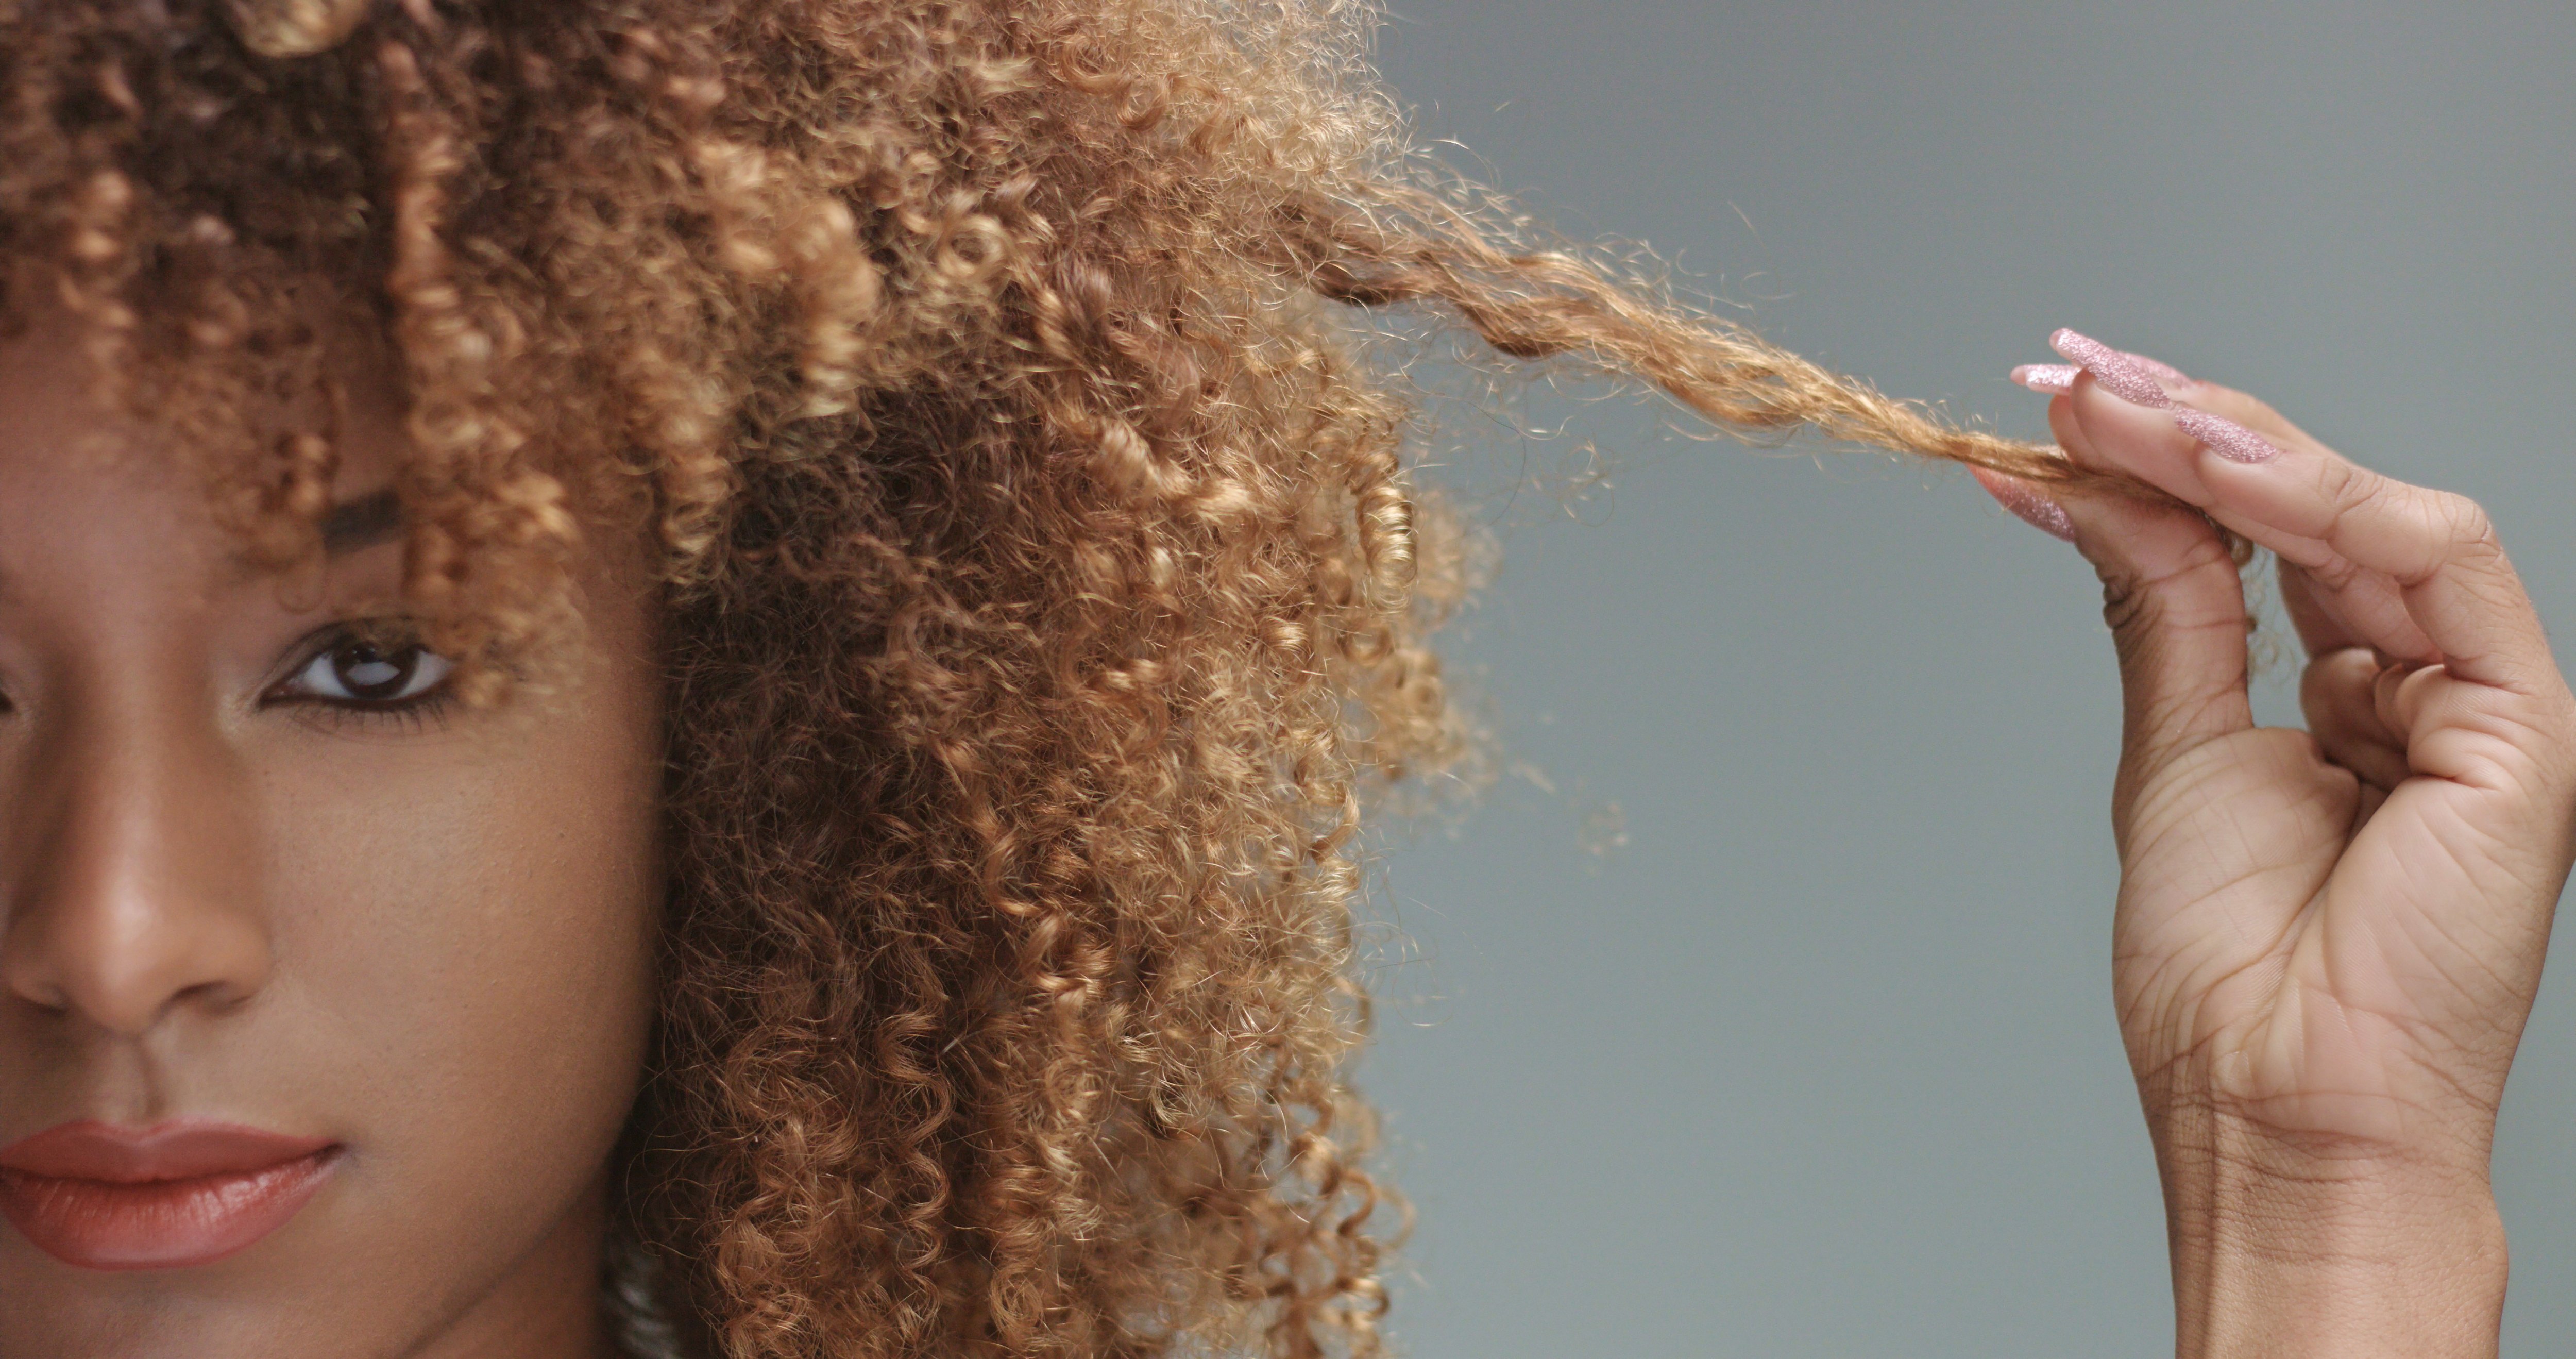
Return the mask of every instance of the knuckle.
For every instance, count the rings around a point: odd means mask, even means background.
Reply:
[[[2495,546],[2497,541],[2493,521],[2482,505],[2467,496],[2439,491],[2429,493],[2431,500],[2428,510],[2433,522],[2440,527],[2451,542],[2466,546]]]
[[[2105,622],[2116,635],[2126,635],[2144,622],[2150,607],[2151,592],[2139,576],[2126,570],[2105,569],[2100,574],[2103,596],[2102,610]]]
[[[2399,484],[2352,463],[2336,460],[2325,463],[2326,496],[2339,517]]]
[[[2330,696],[2347,704],[2368,696],[2381,667],[2368,647],[2348,646],[2314,655],[2300,674],[2302,696],[2321,699]]]
[[[2306,569],[2309,579],[2328,593],[2338,594],[2350,588],[2362,573],[2362,568],[2350,559],[2336,553]]]
[[[2244,629],[2246,622],[2239,569],[2225,545],[2213,536],[2166,570],[2148,573],[2126,563],[2101,565],[2098,572],[2103,592],[2103,616],[2123,657],[2142,656],[2165,644],[2169,636],[2209,628]]]

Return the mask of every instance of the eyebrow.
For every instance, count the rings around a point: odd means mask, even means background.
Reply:
[[[326,556],[339,556],[391,540],[399,535],[404,528],[401,502],[397,491],[387,489],[332,506],[321,519],[320,531]]]

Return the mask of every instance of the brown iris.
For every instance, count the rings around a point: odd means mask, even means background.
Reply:
[[[337,648],[328,656],[332,674],[349,698],[366,701],[380,701],[402,696],[419,670],[424,650],[416,644],[387,650],[371,644],[353,642]]]

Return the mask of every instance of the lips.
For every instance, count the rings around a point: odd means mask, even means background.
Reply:
[[[0,1214],[43,1251],[71,1265],[98,1270],[172,1269],[208,1264],[247,1248],[288,1222],[322,1186],[338,1162],[339,1145],[326,1139],[294,1137],[233,1124],[181,1120],[139,1129],[84,1120],[51,1128],[0,1149]]]

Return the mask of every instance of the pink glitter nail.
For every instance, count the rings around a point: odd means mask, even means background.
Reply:
[[[2092,374],[2101,387],[2129,403],[2152,409],[2169,409],[2173,404],[2153,373],[2123,353],[2070,329],[2060,329],[2051,336],[2051,347]]]
[[[2071,543],[2075,541],[2075,531],[2071,519],[2061,504],[2037,491],[2024,481],[1982,468],[1971,468],[1973,476],[1999,504],[2026,523],[2055,538]]]
[[[2131,351],[2122,351],[2125,357],[2142,367],[2166,386],[2184,386],[2194,384],[2195,380],[2176,368],[2148,356]]]
[[[2076,377],[2082,370],[2075,365],[2039,364],[2028,364],[2015,367],[2011,373],[2011,380],[2035,392],[2052,395],[2066,394],[2072,390]]]
[[[2221,457],[2243,464],[2258,464],[2279,456],[2281,449],[2259,434],[2231,420],[2196,410],[2182,409],[2174,413],[2175,423],[2182,431]]]

